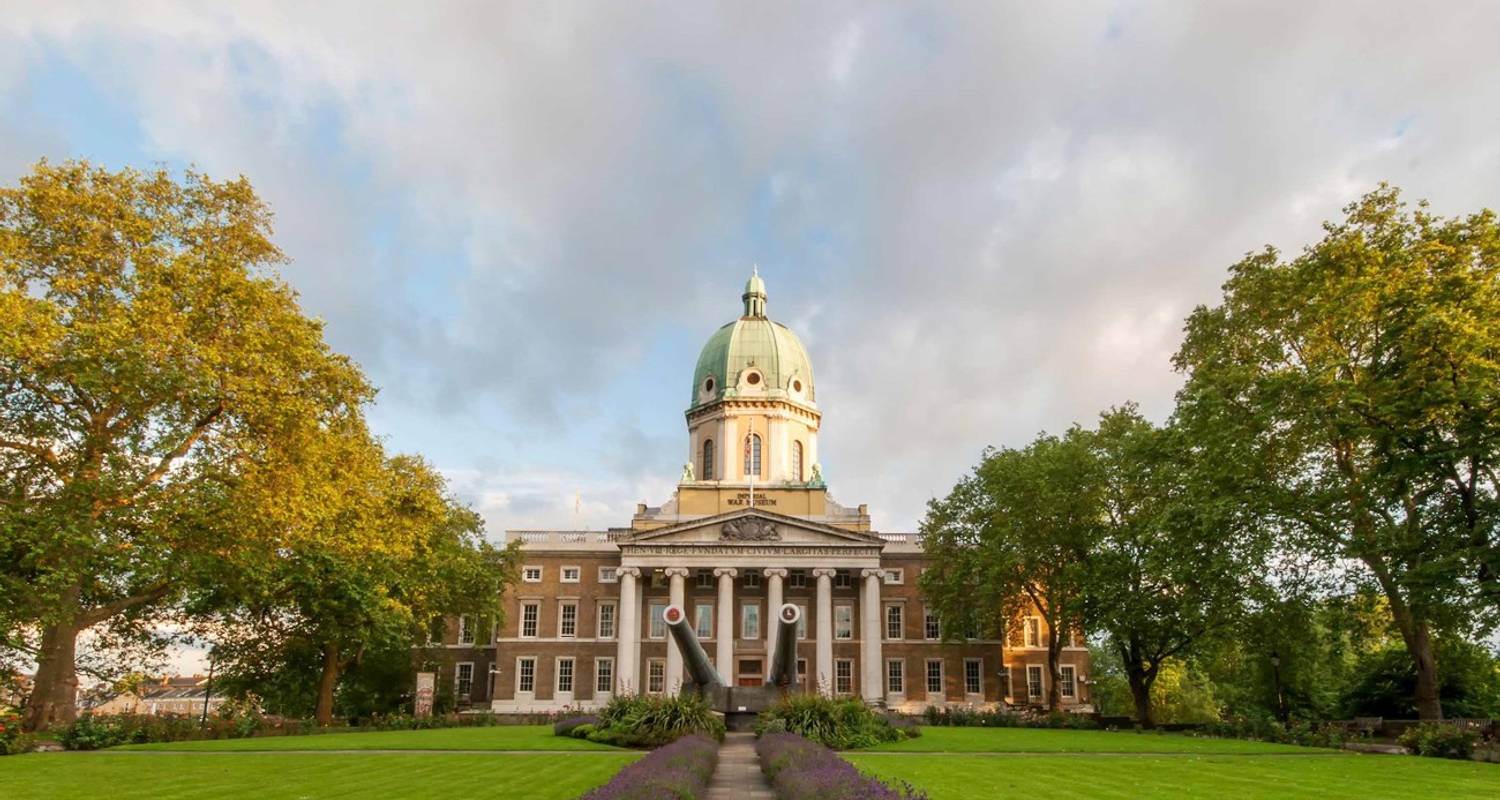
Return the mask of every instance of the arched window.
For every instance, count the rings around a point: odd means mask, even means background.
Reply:
[[[744,474],[759,477],[761,472],[761,440],[758,434],[751,433],[747,439],[744,463]]]
[[[793,481],[798,482],[803,482],[803,444],[799,441],[794,441],[792,447],[792,467]]]
[[[714,479],[714,445],[712,439],[705,439],[703,445],[701,479],[706,481]]]

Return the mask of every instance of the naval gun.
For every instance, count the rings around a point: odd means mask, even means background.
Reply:
[[[688,622],[686,612],[675,603],[664,610],[663,619],[682,656],[689,681],[685,681],[680,690],[695,693],[704,698],[714,710],[724,714],[727,726],[732,730],[749,730],[756,716],[785,694],[796,691],[801,684],[797,668],[797,627],[802,615],[799,606],[788,603],[782,605],[777,613],[778,634],[775,649],[770,655],[767,676],[762,686],[730,686],[712,663]]]

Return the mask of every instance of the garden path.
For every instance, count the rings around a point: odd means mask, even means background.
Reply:
[[[746,732],[727,733],[719,751],[719,762],[709,786],[707,800],[774,800],[774,793],[761,770],[756,752],[754,734]]]

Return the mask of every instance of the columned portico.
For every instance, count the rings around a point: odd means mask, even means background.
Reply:
[[[819,568],[811,571],[816,580],[815,636],[815,672],[808,685],[827,696],[833,694],[833,631],[832,580],[836,573],[835,569]]]
[[[667,646],[667,654],[665,668],[666,693],[675,694],[681,689],[683,671],[682,664],[682,654],[674,639],[668,637],[666,642]],[[690,571],[685,568],[666,568],[663,573],[669,580],[669,602],[680,608],[684,606],[685,596],[685,579]]]
[[[861,669],[864,699],[869,703],[883,703],[885,696],[883,682],[881,613],[881,583],[885,574],[884,570],[877,568],[865,568],[861,573],[864,583],[862,602],[862,662]]]
[[[735,685],[734,652],[735,637],[733,588],[738,572],[735,568],[715,568],[714,573],[718,581],[716,643],[716,668],[729,686]]]

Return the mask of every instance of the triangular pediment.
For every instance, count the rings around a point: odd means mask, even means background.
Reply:
[[[885,545],[884,540],[874,534],[851,531],[809,520],[754,508],[747,508],[687,521],[666,527],[638,533],[619,541],[620,545],[641,544],[661,545],[668,544],[762,545],[767,544],[797,545],[856,546]]]

